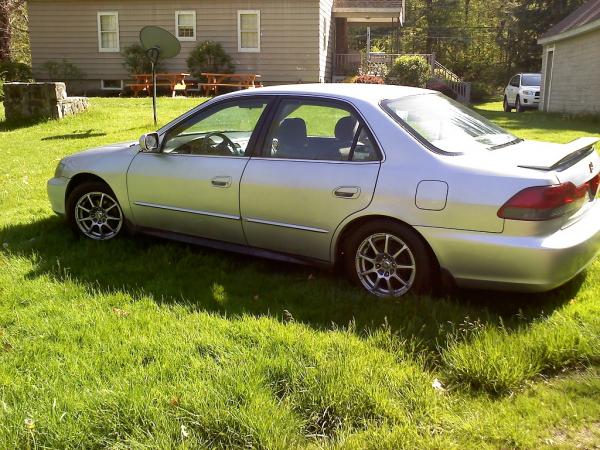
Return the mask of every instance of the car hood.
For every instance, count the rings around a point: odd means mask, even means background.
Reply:
[[[118,143],[90,149],[66,157],[60,162],[63,166],[63,176],[70,178],[77,173],[86,172],[101,175],[106,172],[121,172],[125,173],[131,161],[140,150],[137,142],[128,142]]]
[[[138,141],[131,141],[127,142],[117,143],[99,147],[91,148],[75,154],[70,157],[84,156],[93,155],[110,155],[116,152],[124,151],[125,150],[129,150],[138,145]],[[136,150],[135,153],[136,153],[140,150]]]

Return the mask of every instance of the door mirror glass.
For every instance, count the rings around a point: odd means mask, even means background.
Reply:
[[[139,143],[142,152],[156,152],[159,147],[159,137],[158,133],[148,133],[141,136]]]

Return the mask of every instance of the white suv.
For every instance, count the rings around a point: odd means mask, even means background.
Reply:
[[[540,97],[541,73],[521,73],[512,77],[504,92],[503,106],[504,112],[510,112],[514,107],[517,112],[522,112],[527,108],[537,109],[540,101]]]

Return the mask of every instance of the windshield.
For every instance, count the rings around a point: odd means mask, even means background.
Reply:
[[[469,153],[484,150],[494,150],[520,141],[519,139],[486,119],[465,106],[441,94],[424,94],[409,96],[393,100],[387,100],[383,102],[383,108],[396,119],[407,125],[418,135],[441,151],[452,153]]]
[[[524,86],[540,86],[541,84],[541,74],[526,74],[522,75],[522,80],[521,85]]]

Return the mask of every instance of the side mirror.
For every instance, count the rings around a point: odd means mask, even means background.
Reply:
[[[149,133],[142,135],[139,141],[139,144],[142,152],[156,152],[159,147],[159,137],[158,133],[154,132],[153,133]]]

